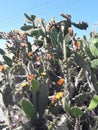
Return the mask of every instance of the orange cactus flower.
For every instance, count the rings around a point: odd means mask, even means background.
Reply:
[[[24,38],[25,36],[29,34],[29,33],[25,31],[24,33],[20,34],[20,38]]]
[[[76,47],[79,48],[80,46],[80,42],[77,42]]]
[[[41,57],[39,56],[37,56],[36,59],[39,63],[41,59]]]
[[[0,65],[0,71],[4,71],[8,68],[7,67],[6,65]]]
[[[24,40],[22,39],[24,39],[26,35],[22,34],[19,35],[20,39]]]
[[[57,101],[56,97],[54,95],[52,99],[53,102]]]
[[[28,82],[30,83],[35,76],[33,75],[35,74],[31,74],[29,75],[28,76]]]
[[[58,85],[62,85],[64,83],[64,79],[62,78],[60,78],[57,82]]]
[[[50,57],[52,57],[50,53],[47,53],[47,58],[50,59],[52,58]]]
[[[78,49],[80,46],[80,42],[75,41],[74,44],[73,48],[74,46],[74,49]]]
[[[27,56],[28,54],[28,57],[30,57],[32,56],[32,52],[28,52]]]
[[[24,47],[28,45],[25,44],[23,43],[20,43],[20,47]]]
[[[18,30],[14,30],[15,33],[18,34],[19,34],[19,31]]]
[[[28,32],[26,31],[23,33],[23,37],[24,36],[28,35]]]
[[[4,66],[2,65],[0,65],[0,70],[1,72],[4,68]]]

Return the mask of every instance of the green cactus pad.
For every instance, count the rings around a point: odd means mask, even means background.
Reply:
[[[23,98],[21,102],[22,107],[27,116],[33,121],[36,119],[37,115],[37,113],[34,107],[31,103],[31,101],[30,103],[27,99]]]
[[[36,92],[40,91],[39,90],[40,85],[39,82],[35,79],[34,78],[31,82],[31,89]]]

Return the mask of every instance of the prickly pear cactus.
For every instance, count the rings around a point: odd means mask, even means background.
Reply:
[[[3,76],[0,80],[0,92],[2,95],[5,106],[9,113],[10,124],[9,129],[16,129],[22,122],[22,129],[31,129],[33,128],[37,130],[51,130],[62,124],[62,119],[65,122],[68,130],[72,129],[83,129],[90,130],[95,124],[95,119],[94,114],[98,117],[97,110],[97,101],[94,108],[94,101],[92,102],[93,98],[94,94],[98,96],[98,73],[97,75],[98,67],[98,36],[97,34],[89,38],[89,42],[86,37],[82,38],[77,38],[74,32],[72,27],[74,26],[79,29],[83,30],[87,29],[88,25],[87,23],[83,21],[78,23],[72,22],[70,14],[61,14],[63,20],[58,22],[57,23],[53,17],[47,24],[45,20],[34,15],[30,15],[30,16],[25,13],[24,15],[27,23],[22,26],[21,29],[24,33],[20,33],[18,30],[14,30],[8,33],[4,33],[0,32],[0,39],[6,40],[6,51],[0,48],[0,53],[3,60],[0,64],[0,70],[3,74]],[[15,109],[10,109],[16,105],[19,108],[23,110],[26,117],[20,118],[16,113],[15,117],[10,113],[15,113]],[[93,112],[88,108],[90,101],[93,109]],[[13,127],[13,119],[16,119],[17,116],[17,121]],[[30,126],[25,128],[23,127],[28,122]],[[33,42],[29,42],[29,37],[33,38]],[[19,110],[19,116],[21,113]]]

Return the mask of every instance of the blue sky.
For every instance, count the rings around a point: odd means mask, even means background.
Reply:
[[[0,1],[0,31],[4,32],[8,32],[15,29],[20,29],[20,28],[25,22],[24,17],[24,13],[28,13],[26,14],[31,15],[33,14],[43,18],[48,22],[51,18],[53,16],[55,16],[55,19],[57,22],[63,19],[62,18],[60,15],[62,13],[66,14],[67,12],[71,14],[72,16],[72,21],[76,22],[81,21],[85,21],[87,22],[89,26],[87,30],[85,31],[81,31],[78,29],[73,30],[80,36],[80,37],[84,35],[89,36],[89,34],[92,29],[94,24],[97,23],[98,23],[98,0],[51,0],[53,1],[47,0],[14,0],[4,0]],[[1,41],[0,39],[0,44],[1,44],[0,47],[3,47],[3,43],[1,43],[2,39]],[[98,26],[96,29],[97,32],[98,28]]]

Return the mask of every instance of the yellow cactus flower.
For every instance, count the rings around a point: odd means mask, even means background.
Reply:
[[[53,96],[52,101],[56,101],[63,97],[64,93],[62,92],[58,92]]]
[[[62,92],[57,92],[56,95],[60,96],[58,97],[63,97],[64,93]]]
[[[22,61],[18,61],[18,65],[22,65]]]
[[[17,87],[15,89],[16,91],[20,91],[22,89]]]
[[[20,85],[22,88],[27,86],[27,83],[26,82],[22,82],[24,83],[20,83],[22,84]]]
[[[46,72],[42,72],[41,75],[42,76],[46,76]]]
[[[57,100],[60,99],[60,96],[56,94],[55,97]]]

